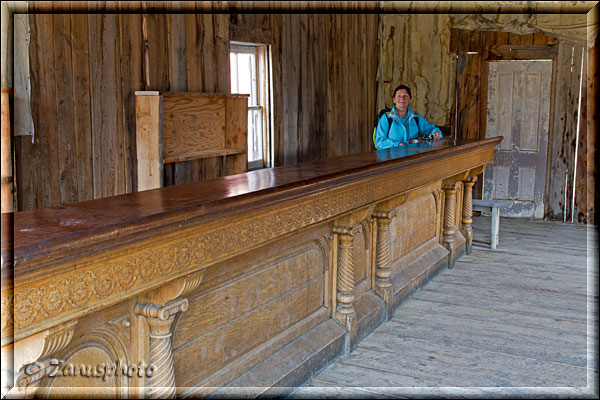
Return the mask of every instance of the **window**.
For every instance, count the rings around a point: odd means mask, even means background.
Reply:
[[[250,95],[248,102],[248,169],[250,170],[272,166],[272,150],[271,111],[270,49],[268,45],[235,42],[231,42],[230,47],[231,89],[232,93],[244,93]]]

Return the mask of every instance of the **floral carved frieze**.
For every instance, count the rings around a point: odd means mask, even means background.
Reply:
[[[396,194],[398,190],[396,182],[398,171],[298,198],[287,200],[229,218],[220,220],[219,224],[188,226],[181,230],[164,233],[150,239],[104,250],[93,257],[73,257],[68,261],[58,261],[52,266],[64,271],[48,278],[16,281],[14,291],[2,292],[2,329],[14,329],[15,338],[26,334],[31,334],[48,327],[48,320],[62,320],[76,317],[99,307],[107,306],[158,286],[167,281],[231,257],[301,228],[335,217],[354,209]]]

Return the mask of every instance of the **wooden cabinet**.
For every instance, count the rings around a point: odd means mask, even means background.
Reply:
[[[136,143],[137,147],[138,191],[162,187],[163,164],[212,157],[221,157],[226,176],[247,171],[247,126],[248,116],[247,111],[248,95],[240,94],[224,94],[189,92],[137,91],[136,96]]]

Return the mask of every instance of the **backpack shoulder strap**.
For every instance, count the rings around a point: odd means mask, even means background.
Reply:
[[[391,111],[391,109],[387,108],[383,108],[383,109],[379,111],[377,121],[381,119],[383,115],[386,115],[388,122],[388,133],[391,128],[392,122],[392,117],[389,115]],[[377,124],[374,128],[373,133],[373,141],[372,141],[374,149],[380,149],[375,145],[376,140],[376,136]]]

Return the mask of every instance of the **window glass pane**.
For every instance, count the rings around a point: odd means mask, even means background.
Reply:
[[[249,110],[248,115],[248,161],[250,162],[258,160],[262,160],[263,156],[263,145],[262,141],[263,139],[262,114],[262,110],[260,109],[258,110]]]
[[[231,82],[231,89],[232,93],[239,93],[238,76],[238,66],[237,53],[236,53],[231,52],[230,55],[231,77],[230,76]]]

